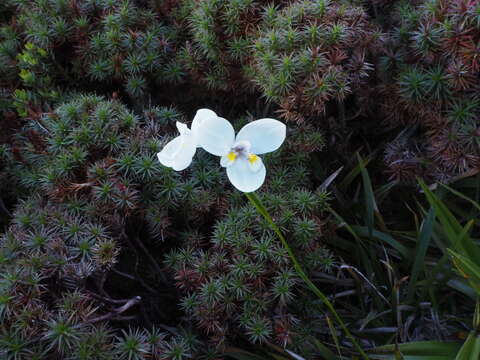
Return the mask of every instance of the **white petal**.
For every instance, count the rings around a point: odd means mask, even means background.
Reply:
[[[218,117],[214,118],[210,117],[204,119],[198,129],[197,138],[198,143],[208,152],[217,156],[222,156],[228,153],[233,145],[235,136],[233,126],[225,119]]]
[[[231,183],[239,190],[243,192],[252,192],[260,188],[265,179],[266,173],[265,167],[262,162],[260,169],[254,173],[250,168],[249,163],[247,159],[243,158],[238,158],[231,166],[227,167],[227,175]]]
[[[181,136],[175,138],[166,144],[164,148],[158,153],[157,152],[157,156],[161,164],[168,167],[172,167],[173,166],[173,162],[176,155],[181,147],[182,141]]]
[[[180,171],[186,169],[191,163],[196,151],[196,144],[192,136],[183,136],[182,143],[179,150],[176,155],[173,161],[172,168],[176,171]]]
[[[188,135],[179,136],[174,139],[167,144],[157,155],[158,158],[161,164],[165,166],[170,167],[177,171],[183,170],[189,166],[192,161],[194,155],[196,151],[196,145],[193,141],[192,137]]]
[[[194,137],[198,132],[199,128],[205,119],[212,118],[217,118],[217,114],[213,111],[208,109],[199,109],[196,113],[191,125],[191,129],[194,134]]]
[[[244,126],[237,135],[236,141],[249,141],[251,145],[250,152],[257,154],[263,154],[277,150],[282,144],[286,136],[286,125],[277,120],[267,118],[254,121]]]
[[[256,155],[249,153],[247,159],[249,164],[249,168],[250,168],[252,172],[256,172],[262,169],[262,167],[264,167],[262,159]]]
[[[222,156],[220,160],[220,163],[222,167],[228,167],[232,165],[236,160],[237,159],[237,155],[235,153],[231,152],[226,155]]]
[[[189,130],[187,125],[183,123],[177,121],[176,124],[176,126],[181,136],[182,135],[190,135],[190,130]]]

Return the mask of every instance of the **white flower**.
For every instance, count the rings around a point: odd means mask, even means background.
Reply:
[[[262,119],[251,122],[242,128],[236,136],[232,125],[225,119],[218,117],[208,117],[203,120],[197,136],[198,143],[203,149],[212,154],[217,156],[221,156],[220,164],[226,168],[228,178],[237,189],[243,192],[252,192],[256,190],[263,184],[266,174],[266,170],[261,158],[258,155],[274,151],[278,149],[286,138],[286,126],[282,123],[273,119]]]
[[[160,163],[177,171],[185,170],[191,163],[194,155],[198,146],[198,136],[199,128],[205,119],[213,118],[217,118],[217,115],[212,111],[208,109],[199,109],[197,112],[193,120],[192,125],[190,130],[187,125],[179,122],[175,123],[180,134],[179,136],[169,142],[157,155]]]

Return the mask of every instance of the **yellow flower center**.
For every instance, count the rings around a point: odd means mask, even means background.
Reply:
[[[249,154],[248,157],[248,161],[252,164],[254,164],[257,160],[258,162],[259,157],[257,155],[253,154]]]
[[[235,161],[236,157],[237,159],[237,154],[233,152],[231,152],[227,154],[227,158],[231,161]]]

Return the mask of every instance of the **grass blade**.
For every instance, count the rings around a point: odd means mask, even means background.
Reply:
[[[316,339],[315,338],[313,342],[315,343],[318,353],[326,360],[339,360],[339,358],[329,349],[319,341]]]
[[[435,218],[435,211],[431,207],[426,218],[422,223],[415,252],[415,257],[412,268],[411,275],[409,280],[407,300],[409,303],[413,301],[414,292],[416,283],[424,264],[424,260],[427,250],[429,246],[432,235],[434,222]]]
[[[373,238],[374,224],[375,213],[378,213],[378,209],[375,198],[370,178],[363,163],[363,160],[357,152],[357,156],[360,168],[361,173],[364,192],[365,205],[366,209],[366,224],[368,228],[368,235],[371,240]]]
[[[404,260],[410,260],[412,253],[408,248],[396,240],[388,234],[375,230],[373,230],[371,235],[373,239],[377,239],[389,245],[395,249],[400,253]],[[351,228],[357,235],[362,236],[369,236],[369,230],[367,227],[361,226],[352,225]]]
[[[467,196],[452,188],[445,184],[441,184],[441,182],[439,185],[446,189],[458,197],[463,199],[470,203],[476,208],[479,210],[480,210],[480,204]]]
[[[405,356],[446,356],[450,359],[454,359],[462,344],[455,342],[429,341],[419,341],[415,342],[405,343],[396,345],[394,344],[382,346],[376,348],[372,350],[372,354],[394,354],[396,347]]]
[[[467,338],[462,347],[455,358],[455,360],[478,360],[480,357],[480,335],[475,334],[473,330]]]
[[[472,287],[477,293],[480,297],[480,267],[473,261],[467,257],[457,253],[450,249],[449,248],[449,252],[454,260],[454,264],[464,277],[468,280]]]
[[[339,189],[346,190],[352,181],[360,174],[361,170],[362,167],[366,167],[373,159],[374,158],[374,154],[370,154],[366,159],[362,159],[361,163],[354,168],[347,174],[343,180],[339,185]]]
[[[427,186],[422,180],[419,180],[420,185],[425,193],[427,199],[432,207],[434,207],[436,215],[439,219],[448,238],[452,246],[458,251],[473,258],[480,259],[480,248],[474,244],[466,234],[464,228],[446,206]],[[463,236],[459,236],[460,233]]]

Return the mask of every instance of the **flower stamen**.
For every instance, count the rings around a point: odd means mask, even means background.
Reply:
[[[231,152],[227,154],[227,158],[231,161],[233,162],[237,158],[237,154],[235,152]]]
[[[249,154],[248,157],[248,162],[249,160],[250,164],[252,164],[256,163],[259,159],[259,157],[257,155],[253,154]]]

